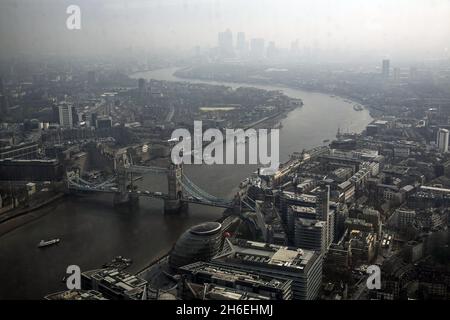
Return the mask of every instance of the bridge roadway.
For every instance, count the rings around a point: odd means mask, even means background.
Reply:
[[[76,175],[68,177],[68,188],[70,191],[74,191],[94,193],[105,193],[127,195],[133,197],[143,197],[158,198],[164,200],[174,200],[174,198],[167,194],[160,192],[154,192],[146,190],[126,190],[125,186],[119,186],[118,175],[114,175],[103,182],[95,184],[85,180]],[[211,195],[194,184],[190,179],[183,175],[182,177],[177,179],[177,182],[182,186],[183,194],[178,200],[184,203],[191,203],[226,208],[233,208],[233,201],[218,198]],[[137,166],[132,165],[124,168],[126,173],[132,173],[143,174],[147,173],[160,174],[166,174],[170,171],[166,168]]]
[[[180,186],[182,193],[181,197],[160,192],[154,192],[146,190],[127,190],[126,186],[127,182],[119,178],[119,173],[98,184],[93,183],[85,180],[76,175],[68,175],[68,190],[73,191],[107,193],[115,194],[132,197],[145,197],[156,198],[164,200],[178,200],[184,203],[189,203],[212,206],[226,208],[233,208],[235,205],[235,200],[222,199],[208,193],[204,190],[193,183],[188,177],[183,174],[175,180]],[[124,167],[126,173],[132,173],[143,174],[147,173],[160,174],[166,174],[170,172],[169,168],[137,166],[135,165],[129,165]],[[256,203],[245,195],[239,197],[240,201],[240,205],[255,212]]]
[[[188,197],[184,197],[179,201],[186,203],[198,204],[202,205],[206,205],[225,208],[233,208],[232,202],[219,201],[217,202],[211,201],[204,199],[197,199],[193,197],[189,196]],[[137,191],[127,191],[128,195],[132,196],[154,198],[161,199],[163,200],[170,199],[168,195],[160,192],[156,192],[136,190]],[[111,190],[111,188],[98,188],[84,187],[78,186],[74,188],[70,188],[70,190],[93,193],[99,193],[120,194],[120,191],[116,190]]]

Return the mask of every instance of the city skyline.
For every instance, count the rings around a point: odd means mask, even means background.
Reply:
[[[371,58],[379,56],[401,60],[415,60],[444,59],[449,57],[448,46],[450,35],[445,19],[450,13],[450,4],[446,1],[433,1],[395,2],[382,0],[365,2],[351,0],[336,4],[322,0],[313,2],[303,1],[265,1],[258,6],[255,1],[207,1],[203,0],[141,1],[77,1],[83,17],[81,30],[66,30],[65,23],[67,18],[66,9],[72,3],[68,1],[54,2],[46,0],[38,3],[25,1],[2,1],[0,37],[5,45],[1,48],[0,57],[11,57],[13,52],[25,54],[87,55],[112,54],[119,49],[122,53],[127,47],[150,52],[166,50],[187,52],[196,46],[213,49],[217,44],[217,33],[230,28],[234,34],[245,32],[248,38],[265,38],[266,42],[273,41],[280,47],[287,48],[298,39],[300,48],[319,49],[323,52],[334,52],[338,59],[351,59],[356,56]]]
[[[43,0],[0,1],[0,300],[145,300],[169,314],[211,317],[254,315],[280,318],[291,307],[298,311],[308,299],[322,302],[311,305],[315,313],[328,301],[363,300],[450,300],[450,58],[448,54],[450,1],[390,1],[198,0]],[[221,300],[221,310],[209,301]],[[173,300],[172,304],[158,304],[158,300]],[[278,300],[290,301],[279,308]],[[334,303],[350,310],[347,303]]]

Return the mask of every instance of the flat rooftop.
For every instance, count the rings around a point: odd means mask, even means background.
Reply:
[[[147,285],[147,281],[129,273],[121,270],[115,269],[99,269],[97,270],[83,272],[83,276],[84,276],[118,292],[132,296],[139,293],[142,290],[138,290],[143,288]]]
[[[101,293],[94,290],[71,290],[67,291],[64,291],[51,294],[45,296],[46,301],[47,300],[107,300]]]
[[[316,208],[312,207],[308,207],[292,205],[292,206],[289,207],[295,212],[300,213],[304,213],[308,214],[315,215],[317,211]]]
[[[314,261],[314,257],[317,256],[315,251],[297,248],[291,248],[286,246],[282,246],[238,239],[231,240],[227,239],[228,243],[232,250],[218,255],[216,259],[220,260],[223,256],[240,260],[243,262],[273,266],[277,266],[292,269],[303,270],[306,266]]]
[[[222,265],[218,264],[201,262],[197,262],[186,266],[181,267],[180,270],[195,274],[201,273],[210,276],[215,279],[219,280],[221,282],[225,281],[230,282],[245,282],[250,285],[257,286],[262,286],[274,288],[283,288],[288,280],[281,279],[277,279],[272,277],[264,276],[238,269],[231,266]]]
[[[308,194],[297,194],[293,192],[287,191],[283,191],[282,195],[284,198],[296,201],[309,203],[314,204],[317,202],[317,196]]]

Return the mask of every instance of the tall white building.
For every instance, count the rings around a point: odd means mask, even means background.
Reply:
[[[58,106],[59,116],[59,123],[61,127],[70,128],[74,127],[73,126],[73,121],[72,106],[67,104],[62,104]]]
[[[241,53],[245,52],[247,48],[246,38],[245,37],[245,33],[243,32],[238,32],[237,34],[236,49]]]
[[[251,55],[255,58],[263,58],[264,56],[265,44],[265,40],[261,38],[253,38],[255,39],[251,39],[250,45],[250,49]]]
[[[390,72],[390,60],[386,59],[382,60],[382,74],[384,78],[389,78]]]
[[[225,57],[228,57],[233,55],[233,37],[232,32],[228,29],[224,32],[219,32],[218,37],[218,46],[220,51],[219,54]]]
[[[449,130],[440,128],[438,131],[437,136],[437,144],[440,151],[444,153],[448,152],[449,140]]]

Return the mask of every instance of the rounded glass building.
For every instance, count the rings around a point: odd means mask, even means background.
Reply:
[[[182,234],[176,243],[170,254],[169,261],[171,268],[177,268],[199,261],[208,261],[219,252],[222,241],[222,225],[217,222],[207,222],[192,227]]]

